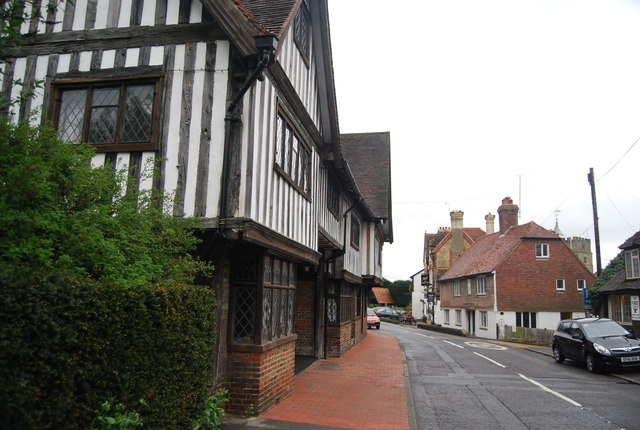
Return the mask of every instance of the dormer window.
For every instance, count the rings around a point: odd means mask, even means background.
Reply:
[[[633,249],[625,251],[625,260],[626,278],[629,279],[636,278],[640,278],[640,249]]]
[[[294,41],[305,61],[309,62],[310,40],[310,33],[311,23],[310,14],[307,2],[303,1],[299,9],[294,22]]]
[[[536,244],[536,259],[549,259],[549,245],[540,243],[541,244]]]

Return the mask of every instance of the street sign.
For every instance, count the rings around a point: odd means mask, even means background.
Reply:
[[[428,272],[421,274],[421,285],[424,286],[430,285],[429,282],[429,276]]]
[[[428,294],[427,292],[427,302],[429,303],[433,303],[435,298],[435,294],[433,292],[429,292]]]
[[[582,290],[583,296],[583,305],[586,307],[591,307],[592,303],[591,304],[591,299],[587,288],[583,288]]]

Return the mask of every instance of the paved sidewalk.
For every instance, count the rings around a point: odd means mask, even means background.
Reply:
[[[226,430],[259,428],[299,430],[342,429],[365,430],[369,429],[410,430],[410,414],[414,413],[410,405],[410,392],[403,352],[398,339],[379,331],[369,330],[367,336],[342,357],[320,360],[315,362],[296,377],[294,394],[266,413],[257,418],[244,419],[235,417],[228,417],[222,427]]]

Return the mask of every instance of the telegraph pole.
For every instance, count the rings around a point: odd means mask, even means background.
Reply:
[[[597,276],[600,276],[602,271],[600,248],[599,225],[597,209],[596,195],[594,175],[593,168],[590,168],[588,176],[588,180],[591,188],[592,204],[593,209],[594,229],[595,240],[596,258],[596,272]]]

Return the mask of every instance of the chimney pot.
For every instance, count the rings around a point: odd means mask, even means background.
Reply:
[[[485,216],[486,226],[486,234],[493,234],[495,231],[494,223],[495,219],[495,215],[489,213]]]
[[[518,225],[518,215],[519,209],[517,205],[513,204],[513,200],[509,197],[505,197],[502,201],[502,205],[498,209],[499,221],[500,233],[503,234],[510,228]]]

